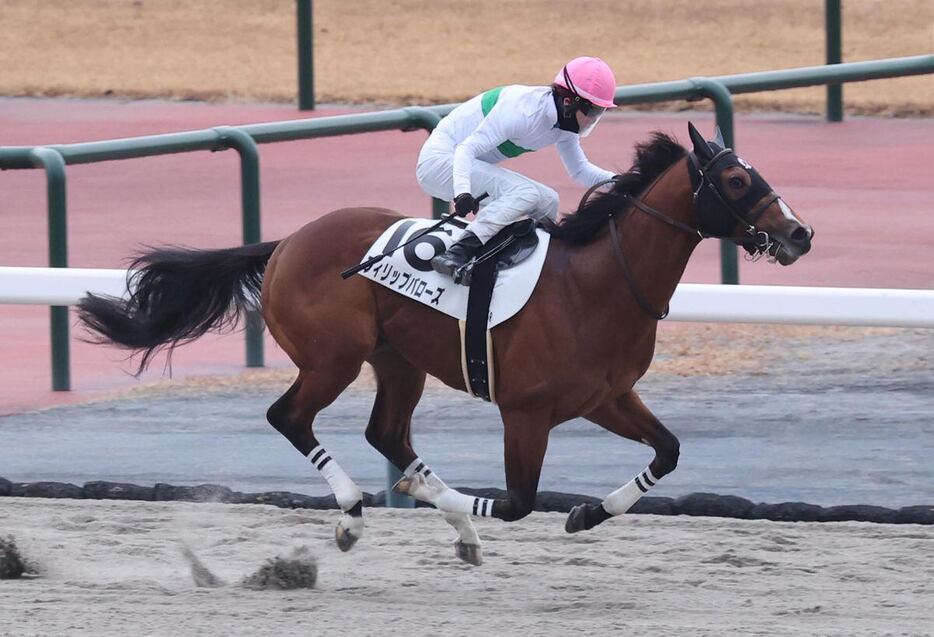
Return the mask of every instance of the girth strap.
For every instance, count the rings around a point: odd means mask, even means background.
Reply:
[[[493,376],[492,345],[488,326],[492,294],[497,276],[496,263],[494,258],[477,262],[472,269],[466,316],[466,325],[462,327],[462,359],[465,382],[470,393],[487,401],[495,402]]]

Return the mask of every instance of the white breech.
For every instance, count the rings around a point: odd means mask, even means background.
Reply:
[[[538,220],[546,217],[557,220],[559,201],[558,194],[552,189],[513,171],[479,160],[474,160],[471,175],[471,194],[476,197],[489,192],[489,197],[481,202],[479,212],[475,220],[468,225],[467,230],[473,232],[484,244],[507,225],[527,217]],[[450,202],[455,195],[453,191],[453,147],[442,139],[430,138],[421,151],[416,169],[416,177],[423,190],[431,196]]]

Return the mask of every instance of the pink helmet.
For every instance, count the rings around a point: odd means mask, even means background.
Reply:
[[[613,101],[616,87],[615,77],[611,69],[602,59],[594,57],[577,57],[566,64],[554,79],[554,83],[576,94],[597,106],[605,108],[612,108],[616,106]]]

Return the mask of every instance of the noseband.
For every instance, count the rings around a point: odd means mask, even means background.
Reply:
[[[696,180],[692,203],[695,218],[701,221],[696,227],[672,218],[644,203],[638,198],[628,194],[621,194],[633,207],[678,230],[702,239],[711,238],[726,239],[748,250],[748,260],[755,261],[765,255],[769,255],[775,243],[767,232],[756,229],[754,224],[769,206],[780,198],[773,190],[752,209],[744,213],[723,195],[715,181],[710,176],[711,169],[721,160],[733,153],[732,149],[724,148],[702,165],[694,152],[688,154],[691,170],[692,187]],[[738,238],[705,231],[700,228],[702,221],[699,210],[712,204],[728,211],[738,224],[742,226],[747,236]],[[666,319],[670,306],[661,313],[655,311],[637,289],[626,259],[623,253],[616,225],[611,214],[608,221],[615,256],[620,264],[631,291],[639,306],[650,316],[658,320]],[[594,185],[585,192],[577,209],[582,209],[593,192],[604,185],[617,181],[619,177],[615,176]]]

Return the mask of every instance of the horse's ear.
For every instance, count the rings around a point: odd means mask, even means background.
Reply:
[[[699,159],[708,160],[713,156],[708,143],[689,120],[688,124],[689,134],[694,147],[694,153]]]
[[[719,126],[716,126],[714,143],[716,143],[721,149],[725,149],[727,146],[723,137],[722,132]]]

